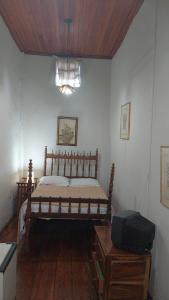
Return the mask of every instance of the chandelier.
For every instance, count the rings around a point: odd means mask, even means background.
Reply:
[[[81,84],[80,63],[77,59],[71,58],[68,56],[66,57],[58,57],[56,61],[56,70],[55,83],[58,89],[61,93],[66,95],[70,95],[76,91],[80,86]],[[73,20],[69,18],[64,20],[67,26],[67,52],[69,52],[70,47],[70,26]]]
[[[75,92],[77,88],[79,88],[81,84],[80,67],[80,62],[75,59],[70,58],[66,57],[68,58],[58,58],[56,61],[56,72],[55,83],[58,89],[61,93],[66,95],[70,95]]]

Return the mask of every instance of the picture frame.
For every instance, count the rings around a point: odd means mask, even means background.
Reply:
[[[70,146],[77,146],[77,141],[78,123],[78,118],[76,117],[72,117],[58,116],[57,121],[57,145]]]
[[[121,110],[120,127],[120,139],[123,139],[128,140],[130,137],[130,119],[131,107],[131,103],[127,103],[121,106]]]
[[[161,146],[160,149],[160,202],[165,206],[169,208],[169,146]]]

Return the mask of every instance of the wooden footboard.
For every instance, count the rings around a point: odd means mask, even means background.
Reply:
[[[86,199],[78,198],[80,199],[71,198],[67,198],[65,199],[61,197],[57,198],[49,197],[46,198],[42,197],[33,197],[31,200],[31,204],[37,205],[37,212],[32,212],[31,210],[30,217],[34,217],[57,218],[78,219],[107,219],[109,211],[108,200],[104,199]],[[57,208],[57,212],[53,212],[52,209],[52,205],[56,205],[58,209]],[[63,208],[64,208],[64,204],[66,204],[67,211],[66,213],[62,212]],[[44,213],[43,208],[42,209],[43,204],[46,204],[46,208]],[[92,212],[93,208],[93,205],[97,205],[94,207],[96,211],[95,213]],[[102,205],[104,205],[105,212],[103,214],[102,209]],[[86,209],[86,213],[81,213],[82,209]],[[74,208],[77,212],[75,213],[71,212]]]

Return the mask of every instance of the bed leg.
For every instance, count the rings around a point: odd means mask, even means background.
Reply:
[[[111,212],[108,216],[107,221],[110,225],[111,223],[111,218],[112,220],[111,214]]]
[[[26,250],[29,248],[29,240],[30,232],[31,222],[30,218],[27,218],[26,223],[26,229],[25,234],[24,243]]]
[[[104,220],[104,224],[106,225],[110,225],[111,223],[111,214],[108,214],[106,218]]]

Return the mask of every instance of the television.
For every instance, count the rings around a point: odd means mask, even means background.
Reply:
[[[115,247],[131,252],[138,254],[143,254],[151,250],[153,245],[153,241],[155,237],[155,225],[150,221],[142,216],[139,212],[127,210],[116,213],[113,217],[112,220],[112,228],[111,235],[112,241]]]

